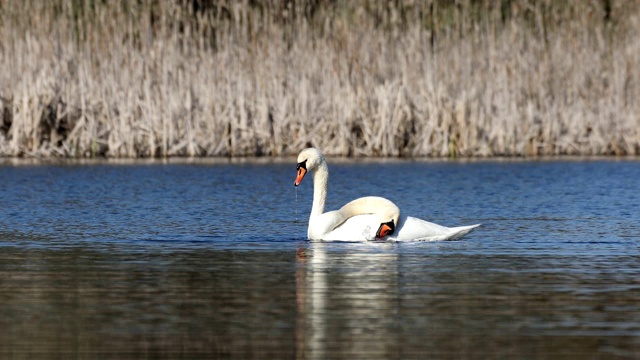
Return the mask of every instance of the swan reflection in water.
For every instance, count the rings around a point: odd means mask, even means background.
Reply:
[[[316,241],[311,241],[299,247],[297,253],[296,286],[297,311],[296,336],[296,350],[297,358],[323,359],[333,355],[373,355],[380,356],[396,354],[398,343],[394,326],[397,313],[398,265],[398,254],[394,251],[387,251],[393,244],[367,243],[341,244],[337,248],[335,244]]]

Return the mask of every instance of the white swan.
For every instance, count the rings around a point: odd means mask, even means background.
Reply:
[[[378,197],[365,197],[357,199],[343,206],[340,210],[324,212],[328,183],[328,166],[324,157],[319,150],[312,148],[306,148],[300,153],[297,159],[297,176],[294,182],[295,187],[299,185],[308,171],[312,172],[314,187],[313,203],[309,219],[308,238],[312,240],[351,241],[384,240],[394,241],[427,240],[450,240],[459,239],[480,224],[450,228],[405,215],[400,216],[400,211],[394,203],[384,198]]]

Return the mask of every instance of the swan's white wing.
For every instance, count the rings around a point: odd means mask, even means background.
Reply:
[[[396,229],[395,234],[384,239],[390,241],[426,241],[449,240],[455,240],[460,238],[469,232],[480,224],[450,228],[413,217],[407,216],[401,216],[400,221]],[[379,218],[375,215],[371,214],[354,216],[350,218],[340,226],[323,236],[321,240],[332,241],[368,241],[375,240],[375,233],[379,224]]]
[[[410,216],[406,217],[402,216],[400,222],[395,234],[389,238],[389,240],[402,241],[414,241],[418,240],[422,241],[455,240],[460,238],[469,232],[474,228],[479,226],[480,224],[467,226],[453,227],[451,228],[443,226]]]

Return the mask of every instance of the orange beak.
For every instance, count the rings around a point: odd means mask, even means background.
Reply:
[[[294,186],[296,186],[297,187],[301,182],[306,174],[307,170],[303,167],[298,167],[297,174],[297,176],[294,182]]]
[[[298,186],[299,185],[306,174],[307,170],[306,164],[307,160],[298,163],[296,167],[297,169],[297,176],[294,182],[294,186]]]

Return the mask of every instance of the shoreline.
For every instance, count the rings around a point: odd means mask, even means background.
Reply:
[[[157,158],[36,158],[14,157],[0,157],[0,166],[4,166],[83,165],[91,166],[96,165],[190,165],[244,165],[295,164],[295,156],[248,156],[246,157],[179,157]],[[498,156],[492,157],[461,157],[455,158],[437,157],[355,157],[325,156],[332,164],[365,164],[369,163],[382,164],[386,163],[391,164],[420,162],[421,163],[457,163],[461,164],[482,163],[501,163],[550,162],[640,162],[640,155],[611,156],[603,155],[561,155],[557,156],[547,156],[525,157],[521,156],[503,157]]]

